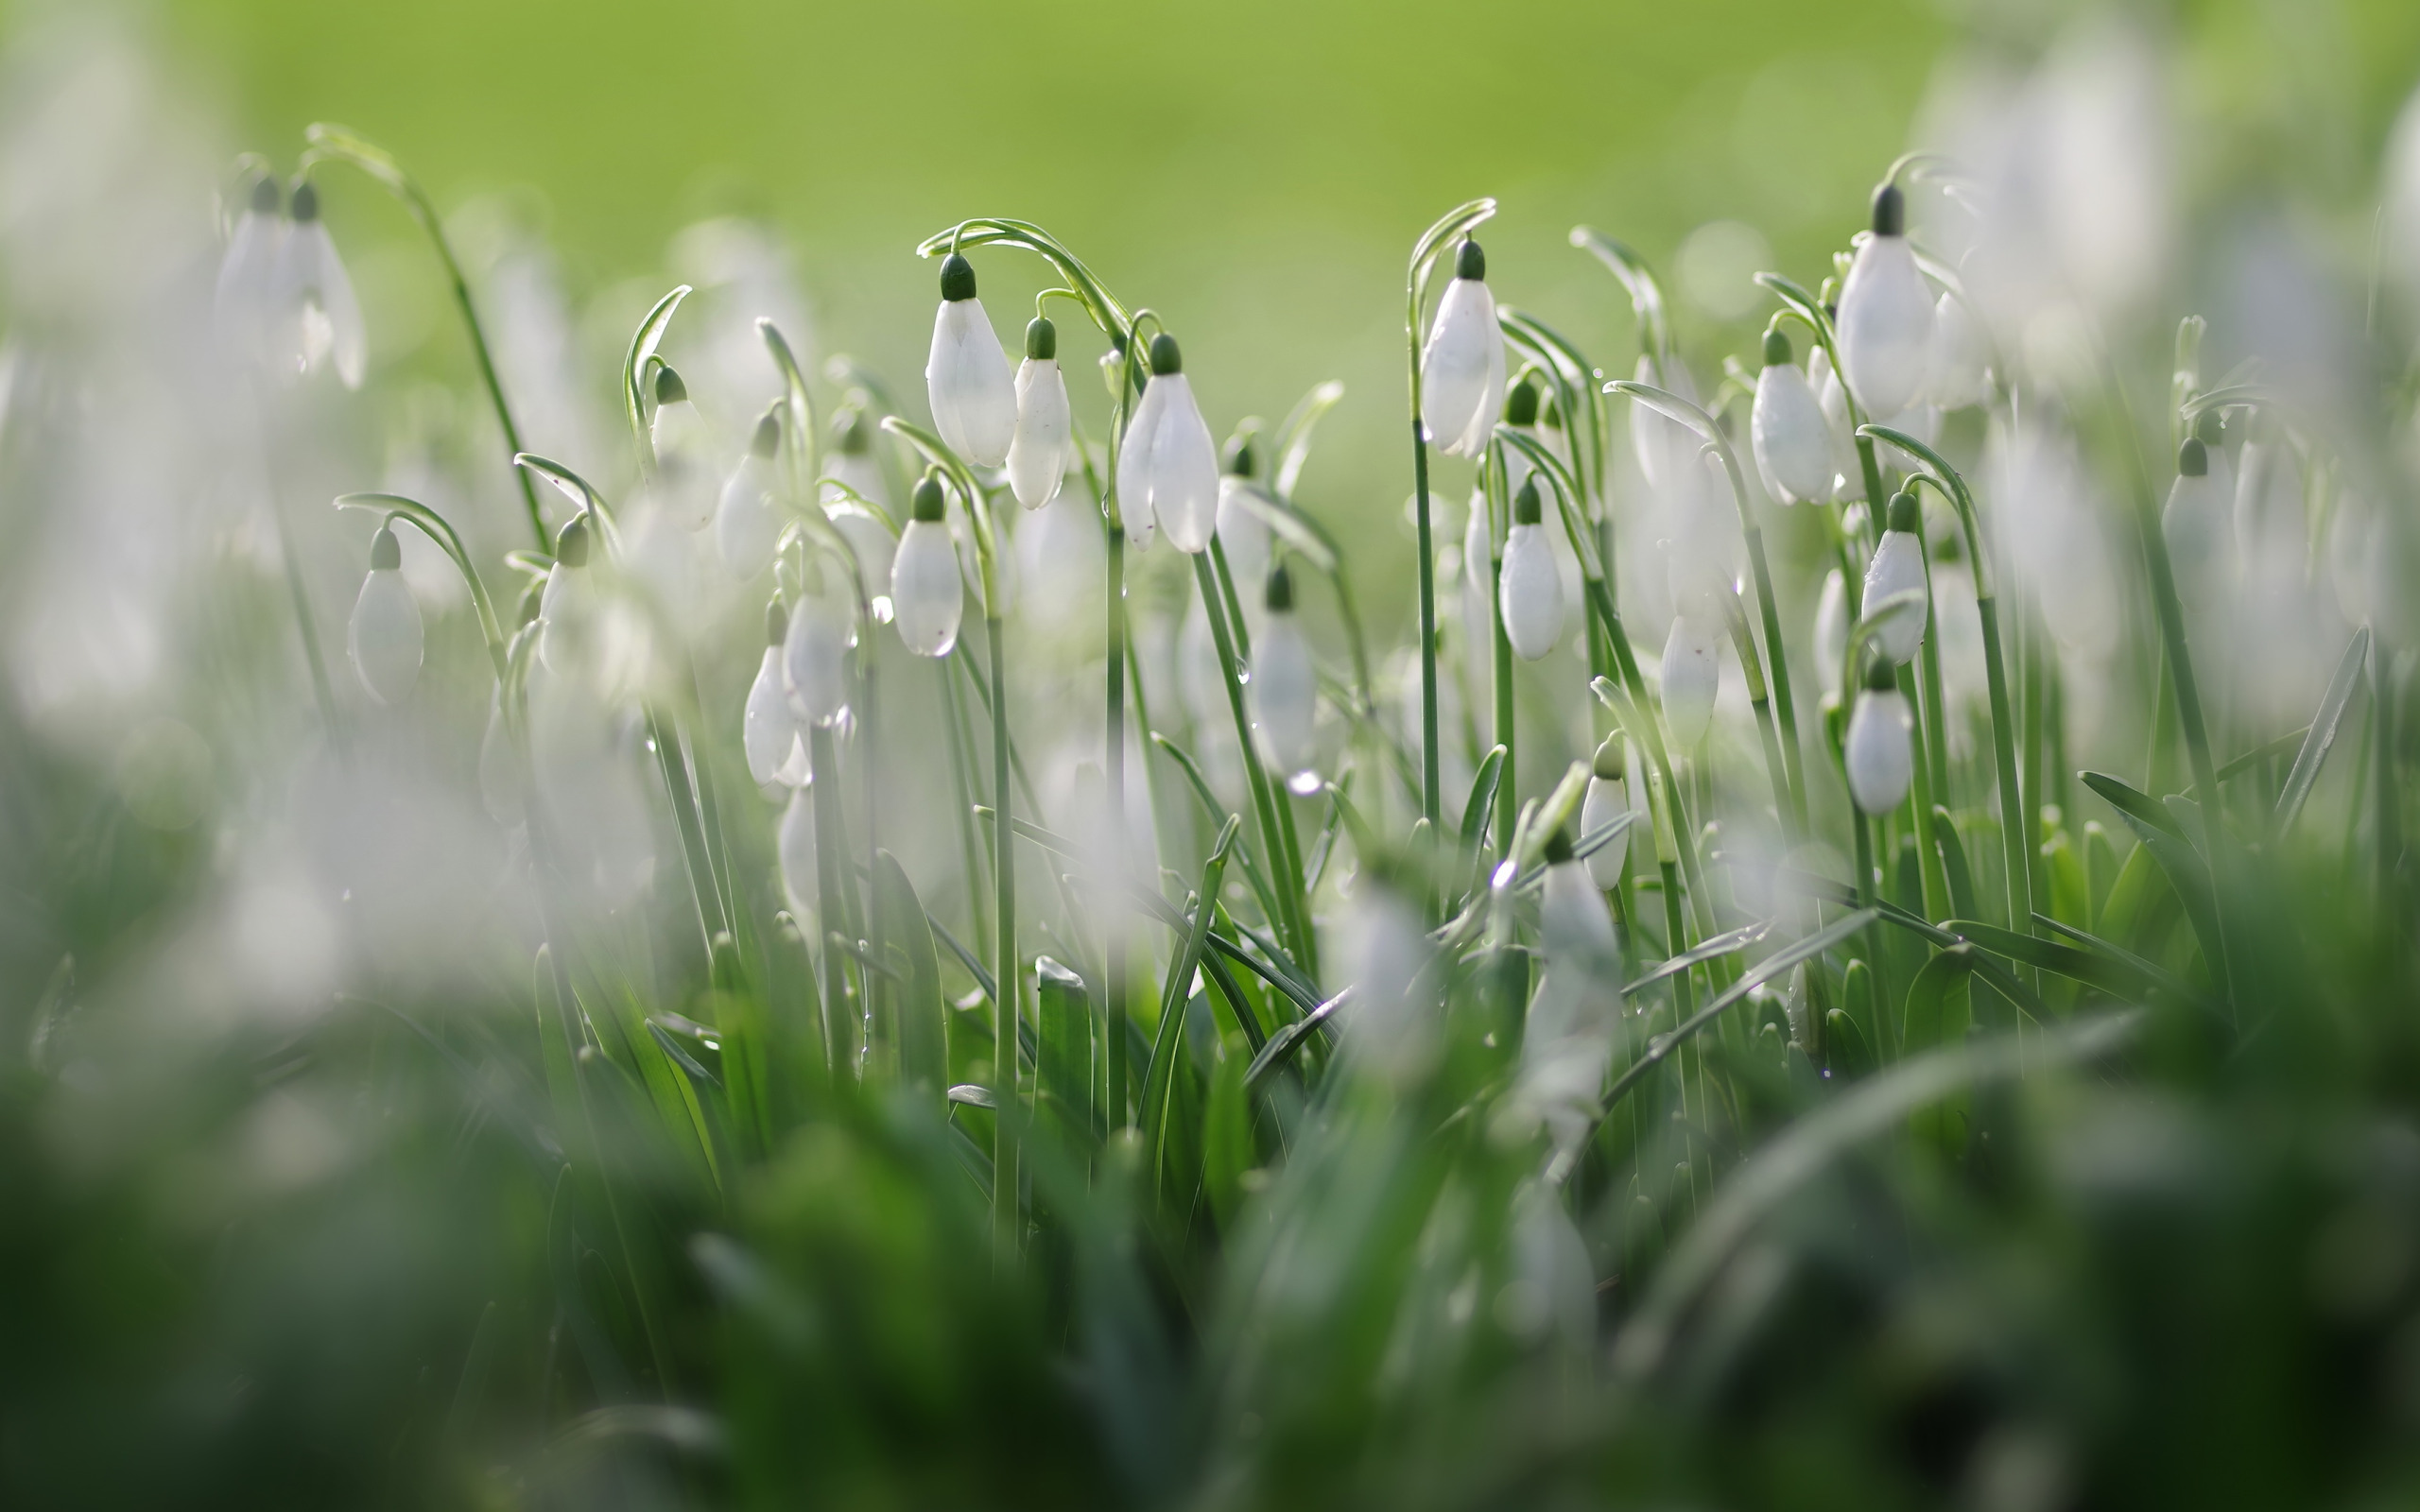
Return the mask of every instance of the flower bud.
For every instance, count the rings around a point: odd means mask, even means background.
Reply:
[[[1117,471],[1118,504],[1137,549],[1146,549],[1154,528],[1167,530],[1171,543],[1188,554],[1206,550],[1216,524],[1220,486],[1217,446],[1191,390],[1175,339],[1163,332],[1150,345],[1151,375],[1131,421],[1119,454]]]
[[[962,619],[964,590],[956,543],[945,522],[943,490],[938,475],[928,472],[915,490],[912,519],[901,534],[891,567],[890,593],[895,621],[903,644],[913,653],[928,657],[945,656],[955,644]]]
[[[1592,774],[1582,800],[1580,827],[1583,838],[1594,835],[1627,814],[1630,808],[1626,781],[1626,757],[1621,734],[1610,734],[1599,747],[1592,761]],[[1628,846],[1622,839],[1599,846],[1585,859],[1591,878],[1599,889],[1609,889],[1618,885]]]
[[[1843,757],[1850,792],[1859,810],[1868,815],[1886,814],[1905,799],[1912,779],[1912,755],[1910,714],[1888,661],[1876,661],[1854,707],[1844,742]]]
[[[716,541],[725,567],[742,580],[752,577],[769,564],[779,536],[782,518],[771,493],[775,482],[773,461],[782,436],[778,409],[769,410],[756,426],[750,448],[724,487],[716,515]]]
[[[953,252],[942,262],[942,295],[925,372],[928,397],[936,427],[942,440],[966,460],[985,468],[1004,465],[1017,427],[1017,396],[1005,353],[976,292],[974,270],[961,255]]]
[[[1063,372],[1056,359],[1056,335],[1050,322],[1039,318],[1028,327],[1026,357],[1015,377],[1016,421],[1006,461],[1011,491],[1025,509],[1039,509],[1058,494],[1073,453],[1071,411]]]
[[[1310,768],[1315,758],[1316,669],[1293,615],[1290,578],[1282,563],[1270,576],[1264,598],[1270,617],[1253,643],[1252,675],[1246,687],[1254,724],[1270,759],[1281,773],[1291,775]]]
[[[365,687],[381,704],[404,702],[415,685],[424,656],[424,627],[417,604],[400,572],[400,545],[391,528],[383,525],[372,540],[372,563],[349,624],[348,642],[351,660]]]
[[[1915,402],[1927,375],[1930,361],[1935,301],[1903,233],[1904,207],[1896,187],[1886,183],[1875,194],[1873,234],[1858,248],[1841,294],[1837,321],[1843,375],[1856,398],[1870,417],[1893,416]]]
[[[1541,505],[1534,478],[1526,482],[1514,504],[1514,522],[1508,536],[1498,580],[1498,607],[1512,648],[1526,661],[1538,661],[1552,650],[1562,632],[1564,610],[1559,571],[1550,541],[1541,523]]]
[[[1692,749],[1708,732],[1719,689],[1720,663],[1717,638],[1719,626],[1709,618],[1695,614],[1677,614],[1664,650],[1661,676],[1665,719],[1676,750]]]
[[[1457,273],[1442,298],[1422,355],[1422,421],[1431,439],[1449,455],[1476,457],[1482,452],[1501,406],[1505,388],[1504,347],[1492,294],[1484,280],[1485,258],[1476,242],[1465,239],[1457,256]]]
[[[1889,506],[1888,525],[1868,566],[1860,601],[1870,609],[1897,593],[1927,587],[1921,538],[1915,533],[1921,518],[1913,494],[1904,491],[1893,495]],[[1910,616],[1903,611],[1876,635],[1875,644],[1891,663],[1904,662],[1915,654],[1928,627],[1929,607]]]
[[[1778,331],[1768,334],[1767,363],[1758,376],[1751,414],[1751,439],[1754,457],[1768,491],[1781,504],[1820,502],[1830,497],[1837,471],[1832,428],[1806,374],[1789,361],[1788,337]],[[1770,361],[1777,350],[1782,360]]]

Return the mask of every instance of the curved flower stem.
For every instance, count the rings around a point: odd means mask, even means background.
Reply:
[[[468,588],[485,644],[499,679],[505,677],[508,665],[508,647],[491,598],[458,534],[439,510],[401,495],[379,492],[355,492],[338,496],[333,503],[338,508],[378,513],[388,521],[402,519],[409,522],[446,554]]]
[[[656,464],[645,384],[662,340],[677,307],[691,291],[691,285],[682,284],[667,292],[650,310],[635,331],[622,369],[622,388],[626,419],[632,432],[643,479],[652,479]]]
[[[442,231],[441,218],[424,191],[389,153],[326,123],[314,123],[305,129],[306,150],[302,162],[306,170],[315,160],[341,161],[360,169],[401,201],[427,234],[445,273],[468,334],[479,372],[506,441],[508,457],[524,450],[463,272]],[[550,547],[533,480],[516,467],[514,472],[539,549]]]

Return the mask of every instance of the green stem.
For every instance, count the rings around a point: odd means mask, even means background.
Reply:
[[[1922,904],[1927,921],[1938,921],[1951,917],[1945,866],[1930,834],[1935,795],[1927,758],[1921,748],[1913,765],[1911,794],[1914,809],[1911,831],[1918,851]],[[1902,663],[1897,670],[1898,685],[1904,699],[1919,712],[1920,720],[1926,716],[1925,701],[1919,698],[1917,680],[1913,667]]]
[[[1106,766],[1113,865],[1121,869],[1126,866],[1125,742],[1126,615],[1123,556],[1125,542],[1122,524],[1112,518],[1107,526],[1106,702],[1107,706]],[[1122,907],[1113,905],[1103,911],[1106,967],[1103,987],[1108,1052],[1108,1103],[1110,1126],[1124,1128],[1130,1122],[1127,955],[1129,944]]]
[[[1260,836],[1260,854],[1268,859],[1271,871],[1281,869],[1286,855],[1268,776],[1257,753],[1241,685],[1237,679],[1234,642],[1213,567],[1206,553],[1193,557],[1198,584],[1212,632]],[[1306,923],[1298,914],[1302,874],[1296,867],[1290,876],[1272,878],[1282,918],[1270,920],[1299,966],[1305,958],[1300,950]]]
[[[994,1093],[997,1103],[994,1121],[994,1204],[995,1228],[1007,1257],[1016,1254],[1020,1237],[1017,1159],[1014,1134],[1018,1117],[1018,1022],[1021,1009],[1021,975],[1016,939],[1011,762],[1004,660],[1004,634],[995,594],[987,593],[986,626],[992,683],[995,691],[992,703],[995,820],[992,830],[997,919],[994,1017]]]

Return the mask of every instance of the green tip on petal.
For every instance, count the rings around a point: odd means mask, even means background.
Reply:
[[[1512,387],[1506,398],[1503,414],[1504,423],[1516,426],[1530,426],[1536,423],[1539,412],[1540,397],[1537,389],[1526,376]]]
[[[759,421],[752,437],[751,451],[756,458],[769,460],[773,457],[779,446],[782,432],[779,407],[769,409]]]
[[[2206,476],[2208,470],[2207,449],[2201,439],[2196,437],[2187,438],[2179,448],[2177,470],[2180,475],[2190,477]]]
[[[944,301],[955,302],[977,298],[977,282],[971,264],[959,253],[952,252],[943,259],[940,272],[941,293]]]
[[[1610,782],[1623,780],[1626,769],[1626,758],[1621,735],[1610,734],[1597,748],[1592,759],[1592,775],[1599,780]]]
[[[390,526],[382,525],[373,537],[371,553],[371,568],[374,571],[398,569],[401,563],[400,543]]]
[[[1290,612],[1293,606],[1293,595],[1290,575],[1282,562],[1271,568],[1265,588],[1265,606],[1270,612]]]
[[[1566,828],[1560,826],[1548,833],[1544,846],[1544,858],[1549,865],[1559,865],[1572,861],[1575,857],[1574,845]]]
[[[575,516],[562,526],[556,540],[554,555],[558,562],[575,569],[584,567],[589,558],[591,543],[590,526],[585,512]]]
[[[1534,474],[1525,480],[1513,502],[1513,522],[1517,524],[1536,525],[1542,521],[1542,502]]]
[[[666,364],[657,369],[654,386],[655,399],[659,405],[683,402],[688,399],[684,382],[673,368]]]
[[[1183,367],[1180,349],[1174,337],[1164,332],[1153,336],[1149,349],[1149,361],[1151,375],[1155,377],[1179,374]]]
[[[1793,361],[1794,353],[1790,340],[1786,333],[1777,328],[1766,332],[1763,342],[1763,360],[1766,367],[1789,365]]]
[[[1905,219],[1904,196],[1894,183],[1885,182],[1875,191],[1872,206],[1872,230],[1876,235],[1896,237],[1904,234]]]
[[[2193,433],[2194,437],[2204,444],[2205,448],[2214,448],[2222,444],[2224,434],[2223,417],[2217,407],[2204,409],[2197,418]]]
[[[1920,521],[1920,507],[1915,495],[1910,490],[1901,490],[1892,496],[1888,503],[1886,521],[1888,530],[1912,534],[1917,528]]]
[[[1251,437],[1243,433],[1229,438],[1224,450],[1223,465],[1226,473],[1246,478],[1255,477],[1258,470],[1257,453]]]
[[[253,177],[248,195],[249,209],[257,214],[273,215],[281,208],[282,191],[274,177],[265,174]]]
[[[1482,282],[1486,276],[1486,259],[1480,245],[1467,237],[1460,244],[1456,263],[1456,277]]]
[[[769,598],[765,614],[765,643],[769,645],[779,645],[786,636],[788,616],[781,596],[777,592]]]
[[[933,523],[944,519],[945,495],[938,471],[928,471],[919,482],[913,493],[910,517],[917,522]]]
[[[1868,665],[1863,681],[1864,688],[1871,693],[1880,693],[1897,691],[1896,665],[1887,657],[1876,655]]]
[[[298,180],[292,191],[290,200],[290,216],[296,223],[305,223],[318,218],[320,206],[316,187],[308,179]]]
[[[1028,323],[1026,334],[1026,357],[1037,361],[1056,360],[1056,326],[1047,318],[1038,317]]]

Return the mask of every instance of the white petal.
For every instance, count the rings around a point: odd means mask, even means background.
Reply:
[[[351,658],[365,686],[383,704],[403,702],[413,690],[423,660],[424,629],[417,604],[398,569],[374,569],[368,574],[351,618],[348,640]]]
[[[1150,479],[1150,459],[1170,391],[1154,383],[1147,383],[1143,396],[1137,401],[1120,449],[1116,472],[1117,502],[1132,549],[1146,552],[1154,539],[1159,525],[1152,510]]]
[[[1577,957],[1583,961],[1607,962],[1618,956],[1618,947],[1606,902],[1586,867],[1575,860],[1548,866],[1540,905],[1540,938],[1549,958]]]
[[[1630,810],[1624,779],[1606,780],[1591,777],[1583,799],[1580,823],[1580,836],[1583,839],[1617,820]],[[1633,830],[1594,850],[1585,860],[1591,878],[1599,889],[1611,889],[1618,885],[1626,855],[1636,828],[1634,823]]]
[[[1659,494],[1675,487],[1702,448],[1702,439],[1687,426],[1643,402],[1632,401],[1630,421],[1634,454],[1643,476]],[[1661,369],[1643,352],[1634,367],[1634,380],[1661,387],[1694,404],[1699,396],[1691,374],[1677,359]]]
[[[1828,573],[1820,594],[1813,634],[1818,671],[1824,691],[1838,696],[1849,627],[1844,576],[1837,567]]]
[[[1905,236],[1869,236],[1858,249],[1841,294],[1838,321],[1841,360],[1849,387],[1868,417],[1895,415],[1919,398],[1929,367],[1934,301]]]
[[[1290,614],[1272,614],[1253,645],[1252,674],[1247,687],[1253,721],[1271,758],[1281,773],[1289,775],[1311,767],[1315,757],[1316,673],[1310,653]]]
[[[1422,418],[1431,440],[1449,455],[1477,455],[1501,406],[1504,365],[1503,348],[1493,296],[1484,280],[1452,279],[1441,300],[1422,357]]]
[[[544,665],[558,677],[571,680],[584,678],[596,663],[596,607],[587,570],[558,562],[551,567],[541,599],[539,652]]]
[[[1981,404],[1989,396],[1989,346],[1985,332],[1968,305],[1945,291],[1936,303],[1928,381],[1929,400],[1941,409],[1951,410]]]
[[[807,785],[795,786],[784,813],[777,833],[777,849],[780,873],[788,903],[795,917],[803,922],[811,919],[820,896],[812,791]]]
[[[2180,589],[2188,593],[2206,592],[2222,582],[2231,567],[2231,504],[2216,477],[2208,474],[2199,477],[2177,476],[2162,514],[2163,532]]]
[[[1752,440],[1754,456],[1768,490],[1781,503],[1820,502],[1829,498],[1836,471],[1831,429],[1805,372],[1790,363],[1764,367],[1758,378],[1752,412]]]
[[[1266,521],[1243,497],[1255,491],[1253,484],[1231,473],[1220,478],[1216,527],[1231,574],[1241,591],[1246,586],[1263,585],[1269,571],[1270,530]],[[1244,594],[1248,611],[1256,601],[1254,594]]]
[[[863,593],[869,600],[887,597],[890,590],[891,570],[895,542],[889,529],[875,516],[855,502],[827,506],[826,514],[837,531],[843,537],[857,558]]]
[[[1155,520],[1177,549],[1193,555],[1206,550],[1216,523],[1219,473],[1216,445],[1184,373],[1152,377],[1150,388],[1167,388],[1147,458],[1144,478]]]
[[[926,370],[928,400],[941,438],[968,462],[984,467],[1003,466],[1014,436],[1017,409],[1015,387],[1006,355],[978,299],[942,301],[939,309]]]
[[[660,405],[650,425],[656,458],[656,474],[649,491],[669,519],[683,530],[693,533],[703,529],[713,521],[719,499],[708,460],[713,454],[710,435],[694,404],[684,399]]]
[[[1499,605],[1512,650],[1526,661],[1538,661],[1553,649],[1563,630],[1564,608],[1559,573],[1552,547],[1542,524],[1516,524],[1510,530],[1499,582]]]
[[[1055,359],[1025,359],[1016,374],[1017,417],[1014,434],[1005,460],[1012,492],[1026,509],[1038,509],[1056,496],[1063,483],[1070,454],[1070,407],[1063,372]]]
[[[1926,588],[1927,580],[1921,542],[1913,532],[1886,530],[1867,568],[1860,602],[1870,608],[1896,593]],[[1917,651],[1928,623],[1928,608],[1911,615],[1903,614],[1885,627],[1875,639],[1878,647],[1893,662],[1907,662]]]
[[[768,645],[763,652],[758,672],[751,687],[743,713],[743,748],[751,775],[761,787],[772,785],[798,742],[801,733],[798,717],[790,706],[783,684],[780,647]]]
[[[1869,815],[1885,814],[1897,807],[1907,795],[1913,774],[1909,715],[1904,699],[1895,690],[1878,692],[1868,690],[1860,693],[1855,705],[1844,743],[1843,758],[1851,793],[1860,810]]]
[[[1809,358],[1809,384],[1817,392],[1831,439],[1835,472],[1831,499],[1846,499],[1859,493],[1861,467],[1849,425],[1845,392],[1838,373],[1831,368],[1826,352],[1820,348]]]
[[[890,590],[896,622],[903,644],[919,656],[937,657],[946,654],[956,641],[962,615],[964,590],[956,545],[944,522],[912,521],[903,532],[893,559]]]
[[[246,210],[238,218],[226,249],[215,291],[214,322],[217,337],[227,351],[252,362],[263,360],[268,348],[271,299],[288,222],[282,216]]]
[[[724,488],[716,517],[716,538],[720,558],[733,575],[744,580],[752,577],[769,564],[783,523],[769,493],[769,465],[752,452],[746,456]]]
[[[804,595],[793,609],[783,649],[783,679],[794,711],[811,727],[828,726],[847,711],[847,698],[844,660],[849,642],[848,610],[836,593]]]
[[[1718,690],[1720,666],[1713,626],[1693,615],[1676,616],[1664,651],[1661,672],[1664,711],[1674,749],[1684,751],[1695,747],[1709,730]]]

